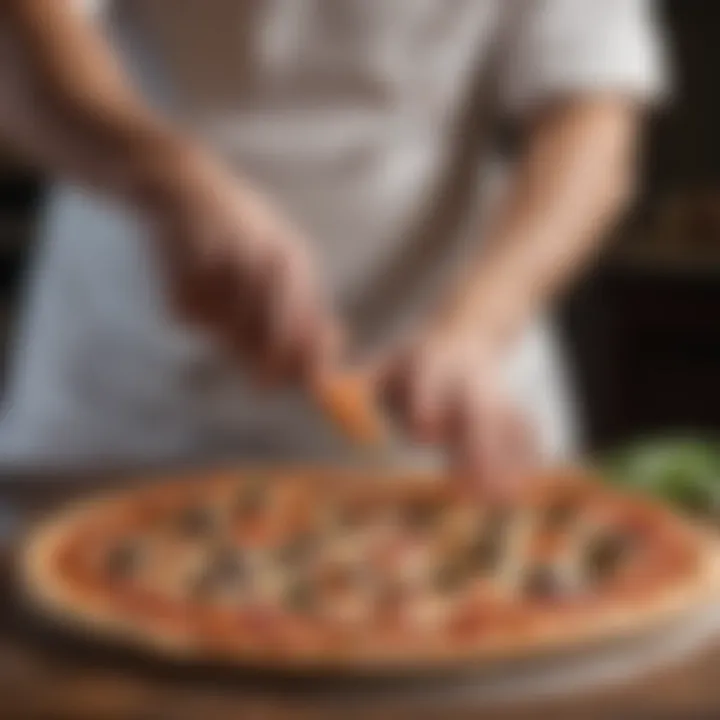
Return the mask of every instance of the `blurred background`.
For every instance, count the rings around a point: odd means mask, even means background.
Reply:
[[[720,4],[715,0],[664,0],[662,7],[676,69],[674,102],[652,121],[644,159],[644,178],[635,209],[617,231],[598,265],[583,277],[563,305],[563,323],[587,417],[588,438],[592,449],[601,449],[624,439],[661,430],[714,430],[720,427],[720,192],[720,95],[716,90],[715,72],[720,63],[716,29],[720,24]],[[4,350],[34,239],[45,182],[16,163],[6,149],[0,168],[0,356],[4,361]]]

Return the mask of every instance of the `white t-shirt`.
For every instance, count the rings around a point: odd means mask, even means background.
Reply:
[[[650,2],[641,0],[143,0],[102,4],[98,17],[148,101],[177,118],[263,187],[308,234],[332,296],[378,336],[388,338],[452,280],[453,270],[482,239],[482,226],[489,212],[492,120],[501,115],[519,118],[558,95],[610,90],[648,101],[664,86],[662,60]],[[141,222],[127,210],[72,186],[56,187],[44,217],[42,237],[17,340],[0,435],[0,462],[175,459],[208,451],[326,453],[340,441],[302,398],[286,395],[257,397],[229,361],[171,319]],[[519,397],[538,422],[548,453],[570,449],[572,423],[552,342],[541,322],[531,330],[508,369]],[[416,257],[426,247],[430,260],[399,276],[395,271]]]

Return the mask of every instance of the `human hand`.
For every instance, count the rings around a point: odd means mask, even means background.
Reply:
[[[378,374],[379,392],[410,437],[424,443],[436,443],[446,448],[456,477],[468,482],[471,486],[496,497],[507,497],[516,491],[537,458],[534,435],[528,421],[510,399],[501,377],[502,356],[494,344],[484,339],[481,331],[440,326],[421,334],[394,352]]]
[[[187,150],[173,156],[143,200],[149,210],[161,258],[166,269],[172,305],[180,317],[207,330],[234,355],[248,363],[255,376],[265,383],[288,381],[308,383],[330,363],[337,343],[336,323],[322,295],[308,248],[301,236],[262,195],[205,155]]]

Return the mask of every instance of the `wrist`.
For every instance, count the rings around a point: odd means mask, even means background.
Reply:
[[[171,132],[163,131],[139,140],[129,151],[125,169],[121,181],[120,193],[132,204],[143,212],[152,215],[159,214],[171,206],[176,206],[186,192],[192,177],[197,174],[202,164],[202,153],[192,142]]]
[[[500,333],[496,332],[495,328],[489,324],[484,324],[469,317],[465,318],[456,315],[449,319],[434,322],[426,329],[425,340],[428,344],[455,358],[464,358],[466,362],[484,373],[493,373],[501,367],[508,350],[508,344]]]
[[[472,295],[465,292],[460,300],[456,299],[447,304],[431,323],[431,332],[453,344],[467,344],[478,349],[484,354],[502,356],[511,347],[522,328],[525,314],[521,309],[520,303],[509,294],[498,292],[478,292]]]

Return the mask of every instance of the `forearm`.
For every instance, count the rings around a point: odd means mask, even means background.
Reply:
[[[452,321],[465,326],[481,328],[486,335],[503,343],[513,338],[536,312],[550,302],[591,258],[612,223],[625,206],[633,191],[637,133],[637,109],[619,100],[581,101],[558,110],[538,123],[531,137],[526,154],[517,171],[511,190],[493,225],[477,263],[472,265],[449,306]]]
[[[172,128],[152,112],[133,91],[100,33],[86,20],[75,12],[68,0],[7,0],[0,8],[0,27],[3,31],[0,68],[0,140],[49,174],[64,176],[112,194],[137,195],[140,187],[152,184],[154,176],[162,172],[164,158],[177,152],[184,142]]]

